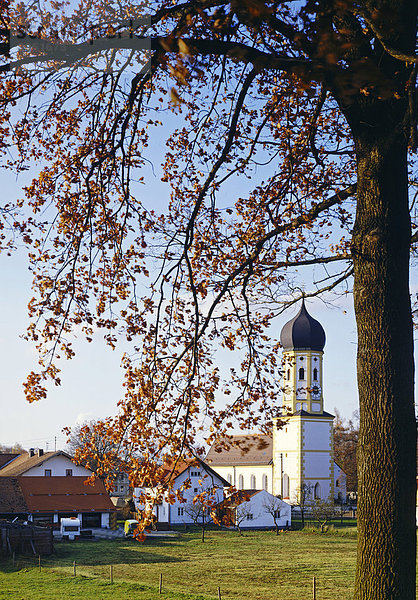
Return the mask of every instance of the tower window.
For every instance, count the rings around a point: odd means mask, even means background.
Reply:
[[[319,369],[315,368],[313,370],[313,380],[316,381],[318,380],[318,370]]]
[[[321,497],[321,491],[320,484],[318,483],[316,483],[314,487],[314,498],[316,499],[320,499]]]
[[[290,380],[290,376],[291,378],[290,373],[290,369],[288,369],[287,372],[287,380]]]
[[[250,484],[250,488],[252,489],[256,489],[256,479],[254,475],[251,475]]]
[[[239,475],[238,485],[238,489],[240,490],[244,489],[244,480],[243,475]]]
[[[305,378],[305,371],[303,367],[302,367],[300,368],[299,369],[299,380],[304,380]]]
[[[268,485],[268,480],[267,475],[263,474],[262,481],[262,486],[263,490],[267,491]]]

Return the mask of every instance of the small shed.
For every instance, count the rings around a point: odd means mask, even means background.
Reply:
[[[35,526],[29,523],[4,521],[0,521],[0,553],[3,555],[11,555],[14,551],[18,554],[48,555],[52,553],[54,549],[53,544],[53,533],[51,528]]]

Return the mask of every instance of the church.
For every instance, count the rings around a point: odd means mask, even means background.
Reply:
[[[281,417],[273,419],[273,435],[234,435],[231,440],[222,444],[222,450],[219,441],[211,447],[205,460],[209,466],[238,489],[263,489],[293,504],[298,504],[301,489],[309,492],[310,498],[326,501],[346,500],[346,475],[334,461],[333,442],[333,415],[324,410],[323,385],[323,358],[326,336],[322,325],[309,314],[303,298],[301,308],[296,316],[284,325],[280,338],[283,349],[283,375]]]

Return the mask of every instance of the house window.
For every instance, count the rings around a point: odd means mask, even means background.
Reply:
[[[314,489],[314,498],[316,499],[320,499],[321,497],[321,488],[319,483],[316,483]]]
[[[178,516],[184,516],[184,509],[183,507],[179,507],[178,510]]]
[[[268,490],[268,478],[266,474],[264,474],[262,478],[262,489],[266,491]]]
[[[287,368],[287,380],[290,380],[291,376],[290,373],[291,373],[289,368],[288,370]]]
[[[124,485],[120,486],[120,493],[123,493],[124,491],[124,486],[122,486]]]
[[[191,471],[191,474],[190,472],[191,477],[199,477],[201,476],[201,472],[199,471]]]
[[[252,489],[256,489],[256,480],[255,475],[251,475],[250,482],[250,488]]]
[[[244,480],[243,475],[239,475],[238,485],[238,489],[240,490],[244,489]]]
[[[52,476],[52,472],[51,469],[45,469],[44,474],[45,477],[50,477]]]
[[[318,380],[318,370],[319,369],[315,368],[313,370],[313,380],[316,381]]]
[[[197,493],[198,492],[198,488],[194,488],[194,493]]]
[[[299,380],[304,380],[305,378],[305,371],[303,367],[302,367],[300,368],[299,369]]]
[[[72,476],[73,474],[73,470],[71,469],[66,469],[66,476]]]
[[[254,516],[253,518],[253,514],[249,513],[248,515],[247,513],[246,519],[249,520],[253,520]]]
[[[280,519],[280,510],[275,510],[274,513],[274,518],[278,519],[279,517]]]
[[[336,487],[339,487],[339,480],[337,480],[336,483]]]

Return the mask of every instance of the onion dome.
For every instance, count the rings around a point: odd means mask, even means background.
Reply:
[[[305,304],[304,299],[302,299],[302,306],[296,317],[286,323],[282,329],[280,337],[281,344],[284,350],[288,350],[297,349],[322,351],[325,345],[325,332],[321,324],[308,314]]]

